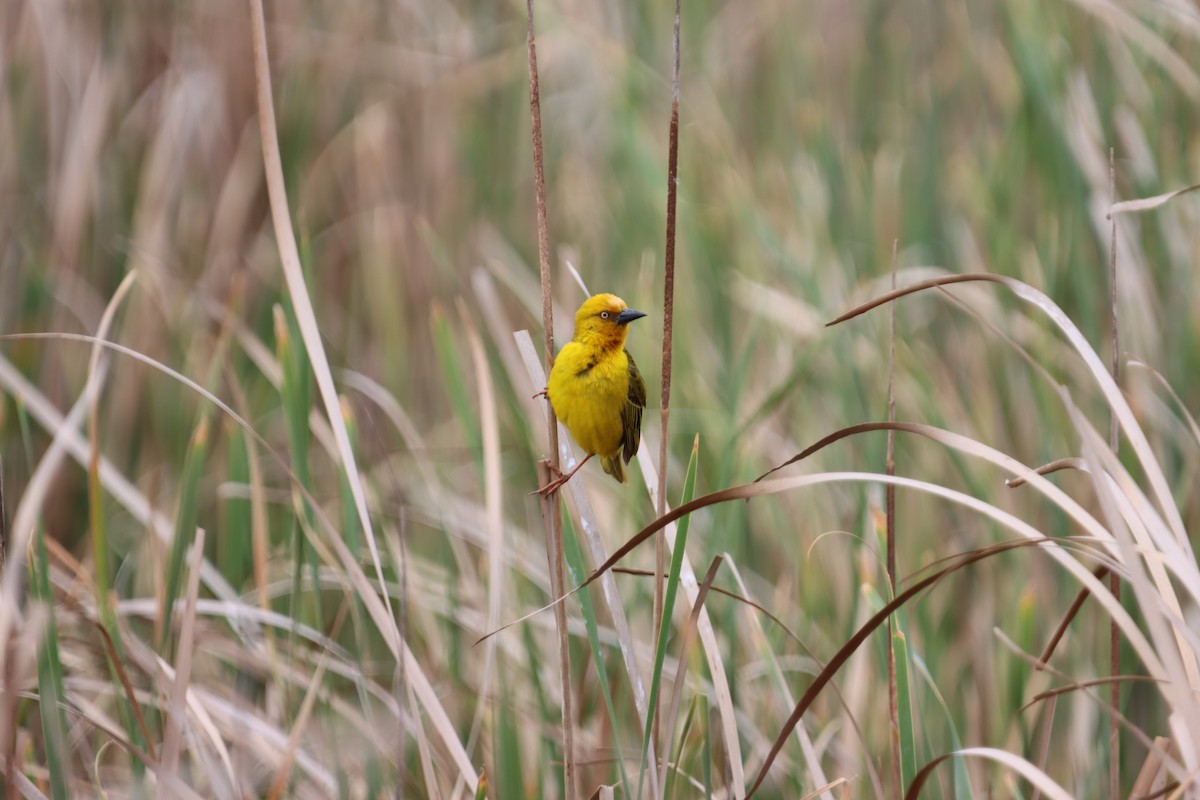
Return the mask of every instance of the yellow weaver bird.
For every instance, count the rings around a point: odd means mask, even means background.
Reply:
[[[629,309],[619,297],[608,293],[591,296],[576,312],[574,338],[562,348],[554,362],[544,394],[548,398],[555,413],[587,455],[575,468],[538,490],[543,495],[564,485],[593,455],[599,455],[603,470],[621,483],[626,482],[623,462],[628,463],[637,452],[640,442],[641,416],[646,403],[646,386],[635,363],[625,346],[628,323],[645,316],[644,312]]]

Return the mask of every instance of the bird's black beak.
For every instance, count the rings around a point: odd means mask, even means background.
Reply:
[[[620,312],[615,321],[620,325],[625,325],[635,320],[646,316],[647,313],[631,309],[625,309]]]

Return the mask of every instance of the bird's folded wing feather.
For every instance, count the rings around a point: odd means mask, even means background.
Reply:
[[[646,403],[646,386],[638,368],[631,355],[625,350],[628,361],[629,383],[627,400],[621,411],[622,424],[623,430],[622,435],[623,455],[627,464],[637,452],[640,444],[640,434],[642,413]]]

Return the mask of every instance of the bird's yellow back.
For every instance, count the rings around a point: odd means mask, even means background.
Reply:
[[[624,472],[621,455],[627,463],[637,451],[640,440],[641,411],[645,404],[645,386],[636,365],[624,347],[628,322],[641,316],[641,312],[631,312],[620,298],[610,294],[600,294],[589,298],[577,312],[574,338],[558,354],[548,380],[547,393],[554,410],[581,448],[590,454],[599,455],[605,471],[624,483]]]

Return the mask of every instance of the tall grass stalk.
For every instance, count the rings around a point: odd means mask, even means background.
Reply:
[[[549,228],[546,201],[541,112],[535,34],[533,0],[527,0],[527,60],[530,98],[531,132],[535,181],[535,193],[539,270],[541,287],[544,355],[548,375],[554,363],[553,296],[550,270]],[[558,604],[555,608],[562,704],[562,722],[564,761],[564,790],[567,800],[572,800],[580,794],[577,782],[570,656],[565,605]],[[557,489],[542,497],[542,513],[546,536],[546,553],[550,568],[552,592],[556,598],[564,596],[564,553],[560,494]],[[547,484],[560,470],[557,421],[552,406],[547,411],[547,437],[549,445],[549,460],[539,467],[538,475],[541,486]]]
[[[671,105],[668,138],[668,157],[665,246],[664,251],[664,285],[661,390],[661,405],[658,496],[657,512],[659,516],[665,515],[668,474],[669,430],[669,415],[672,363],[676,245],[676,207],[677,201],[680,79],[680,27],[681,21],[680,0],[675,1],[672,43],[672,62]],[[654,602],[652,619],[660,621],[660,630],[665,629],[670,613],[669,602],[664,606],[663,587],[663,576],[665,561],[664,537],[659,535],[655,545],[655,579],[653,591]],[[659,730],[659,710],[656,703],[652,703],[652,734],[661,751],[662,741]]]

